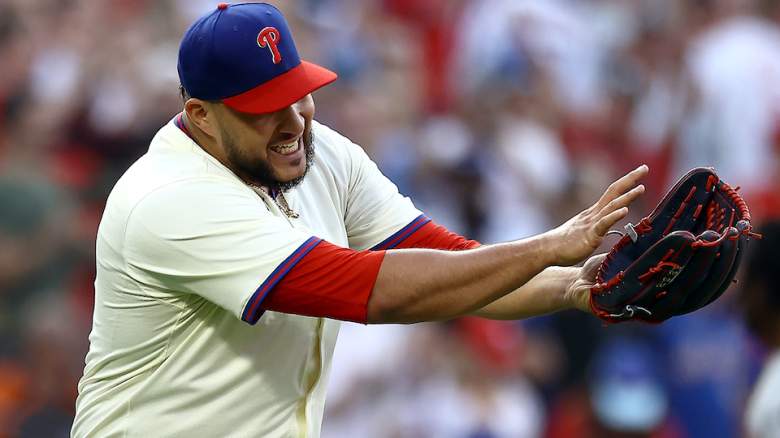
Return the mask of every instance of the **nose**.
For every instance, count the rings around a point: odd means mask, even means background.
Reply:
[[[299,137],[304,132],[306,121],[304,115],[299,110],[296,105],[292,105],[280,111],[281,122],[279,124],[279,135],[283,141],[290,140]]]

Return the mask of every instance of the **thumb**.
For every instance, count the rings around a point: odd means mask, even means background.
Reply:
[[[584,277],[590,279],[594,279],[602,262],[606,259],[607,253],[603,253],[594,256],[588,259],[584,265],[582,271]]]

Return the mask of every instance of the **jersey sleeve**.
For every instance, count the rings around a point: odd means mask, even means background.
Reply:
[[[385,253],[384,251],[357,251],[339,246],[323,241],[304,257],[279,283],[261,305],[264,309],[315,317],[325,317],[361,323],[367,323],[367,304],[374,287]]]
[[[278,282],[310,251],[320,242],[319,238],[294,228],[283,218],[273,216],[254,192],[222,182],[205,179],[176,182],[151,193],[138,203],[129,216],[123,248],[128,271],[142,286],[149,285],[151,290],[196,294],[222,307],[250,324],[256,323],[262,314],[261,303]]]
[[[376,248],[370,251],[358,251],[339,247],[323,241],[303,258],[279,283],[262,304],[263,309],[316,317],[325,317],[367,324],[367,305],[377,278],[385,252]],[[479,242],[467,239],[449,231],[444,227],[429,221],[403,239],[405,232],[398,233],[379,246],[392,245],[397,249],[412,248],[422,248],[455,251],[471,249],[481,246]],[[407,226],[402,229],[414,228]]]
[[[359,250],[370,249],[387,240],[404,233],[411,233],[429,220],[413,204],[409,198],[399,193],[397,186],[381,173],[377,166],[360,147],[350,142],[347,146],[349,161],[345,223],[350,247]]]
[[[421,226],[415,231],[392,246],[397,249],[414,248],[439,249],[438,250],[457,251],[478,248],[482,244],[477,241],[468,239],[462,236],[448,230],[444,227],[431,221],[429,221]],[[378,250],[387,248],[381,248],[388,243],[383,243],[372,249]]]

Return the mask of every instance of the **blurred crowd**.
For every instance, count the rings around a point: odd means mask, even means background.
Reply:
[[[632,221],[647,213],[676,179],[693,166],[714,166],[727,182],[740,186],[758,226],[780,215],[780,1],[759,0],[274,0],[288,17],[301,55],[339,72],[339,81],[315,94],[318,118],[362,145],[391,179],[431,217],[452,230],[487,243],[519,238],[552,228],[594,201],[610,180],[643,162],[651,166],[647,192],[632,210]],[[178,42],[188,24],[217,3],[199,0],[0,0],[0,436],[56,437],[68,435],[91,324],[95,236],[105,200],[114,182],[146,149],[153,134],[181,109],[176,66]],[[742,437],[745,403],[768,351],[748,330],[737,308],[739,284],[708,309],[655,326],[633,324],[605,327],[588,315],[572,311],[520,322],[499,322],[468,318],[445,323],[402,326],[343,325],[334,361],[323,432],[324,437]]]

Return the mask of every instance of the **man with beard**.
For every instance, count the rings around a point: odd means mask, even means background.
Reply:
[[[627,214],[627,206],[645,190],[638,182],[648,171],[644,165],[612,184],[595,204],[553,231],[519,241],[481,246],[431,222],[385,178],[360,147],[313,119],[315,107],[310,93],[336,79],[336,74],[300,59],[282,13],[268,4],[220,5],[189,28],[180,45],[178,68],[185,99],[184,110],[156,134],[147,153],[129,168],[111,192],[98,232],[96,294],[93,327],[84,375],[80,382],[73,436],[319,436],[328,372],[340,320],[374,324],[444,320],[468,314],[504,319],[520,318],[570,308],[589,311],[588,296],[600,257],[592,257],[583,268],[567,267],[585,260],[597,247],[610,227]]]

